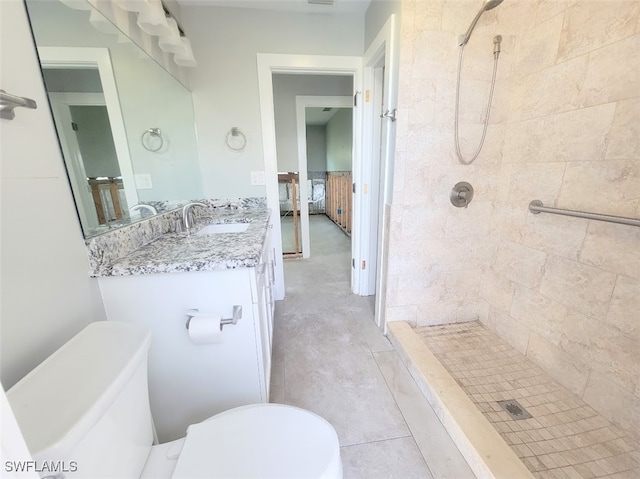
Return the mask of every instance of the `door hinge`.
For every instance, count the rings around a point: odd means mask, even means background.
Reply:
[[[355,269],[355,260],[356,259],[352,258],[352,268]]]
[[[79,128],[78,127],[77,123],[73,122],[71,122],[71,124],[73,131],[78,131]]]
[[[366,269],[366,260],[363,260],[362,262],[361,269],[364,270]]]
[[[352,185],[352,191],[355,195],[356,191],[356,185],[354,182]]]
[[[354,95],[354,107],[357,107],[358,105],[358,95],[362,93],[360,91],[356,91]]]

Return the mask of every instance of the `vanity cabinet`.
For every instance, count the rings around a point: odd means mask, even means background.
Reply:
[[[268,402],[270,378],[274,304],[272,295],[274,278],[273,252],[267,235],[259,264],[254,267],[209,271],[100,277],[99,281],[108,320],[126,321],[144,324],[152,330],[152,342],[148,360],[150,403],[159,439],[163,442],[184,436],[187,426],[230,408],[252,403]],[[211,344],[195,344],[191,341],[186,326],[189,310],[196,309],[201,313],[220,314],[224,318],[231,318],[234,305],[242,305],[242,317],[235,325],[224,325],[219,342]]]

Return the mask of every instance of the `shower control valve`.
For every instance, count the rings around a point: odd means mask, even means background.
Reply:
[[[474,195],[473,187],[469,183],[465,182],[458,182],[452,189],[450,193],[450,200],[453,205],[457,207],[468,207],[468,205],[471,201]]]

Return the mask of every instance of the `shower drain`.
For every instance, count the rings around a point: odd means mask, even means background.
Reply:
[[[497,401],[500,406],[515,420],[527,419],[532,418],[531,414],[522,406],[521,406],[517,400],[513,399],[507,400]]]

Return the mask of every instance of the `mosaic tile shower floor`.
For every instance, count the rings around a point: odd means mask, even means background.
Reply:
[[[539,478],[640,478],[640,447],[637,441],[621,429],[612,424],[567,389],[553,380],[531,361],[478,322],[414,328],[415,331],[534,475]],[[516,399],[533,418],[514,420],[497,402],[510,399]]]

